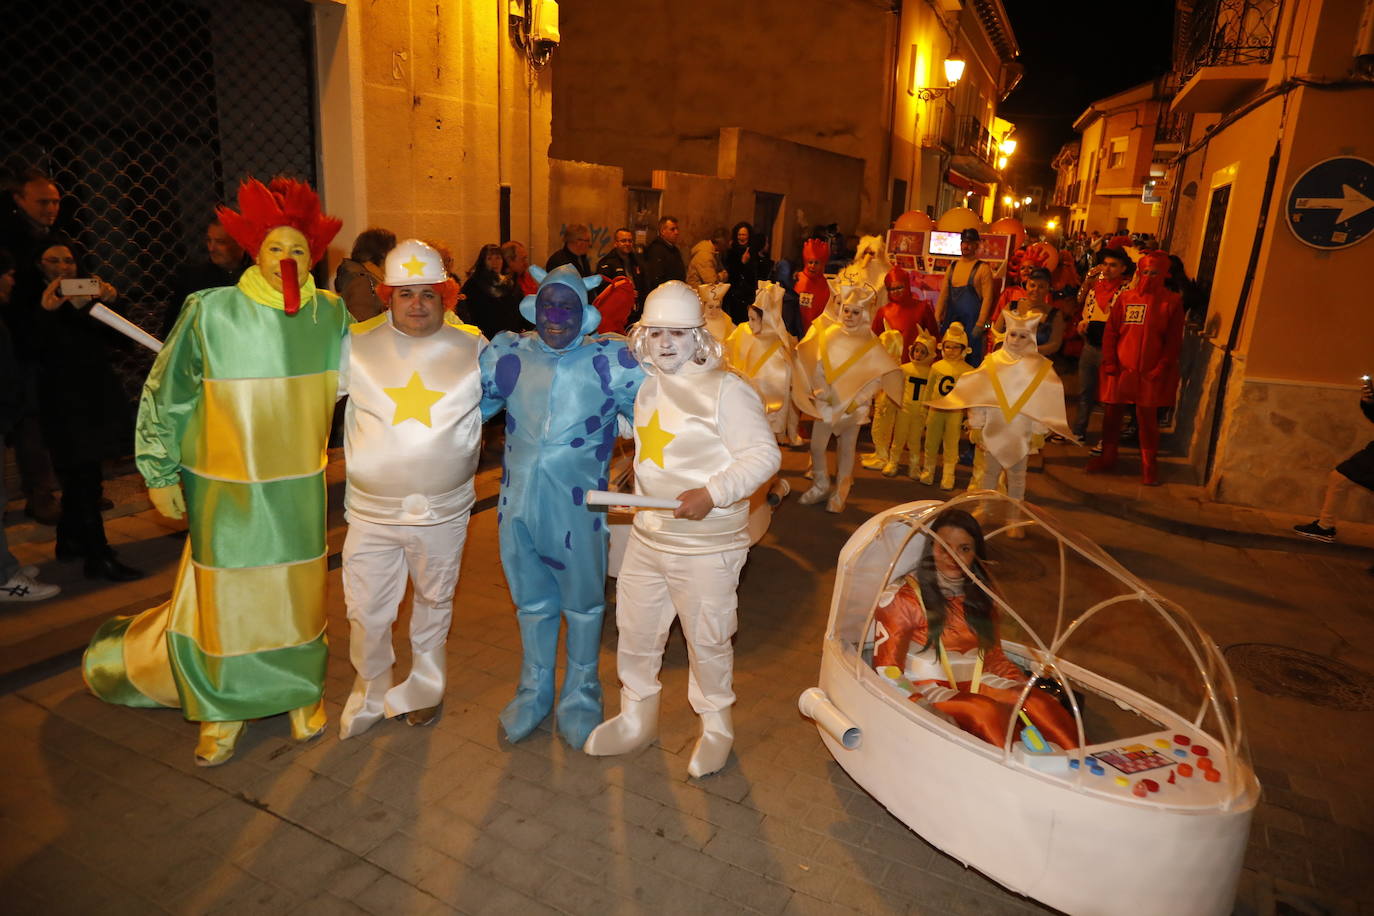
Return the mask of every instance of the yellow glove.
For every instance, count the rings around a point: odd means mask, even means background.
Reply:
[[[181,519],[185,517],[186,509],[185,501],[181,486],[177,483],[167,486],[150,488],[148,492],[151,501],[158,512],[170,519]]]
[[[979,427],[977,428],[971,428],[969,431],[969,439],[971,443],[977,445],[982,444],[983,440],[983,429]]]
[[[1038,452],[1044,447],[1046,439],[1046,434],[1037,434],[1031,436],[1030,443],[1030,450],[1033,452]]]

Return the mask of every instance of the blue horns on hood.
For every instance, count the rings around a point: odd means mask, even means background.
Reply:
[[[601,320],[600,312],[589,301],[588,292],[605,282],[600,275],[583,278],[574,266],[567,264],[548,272],[536,266],[529,267],[528,272],[539,284],[540,290],[551,284],[562,284],[575,292],[583,306],[583,318],[579,337],[592,333],[599,327]],[[520,313],[531,325],[536,324],[536,293],[523,297],[520,306]]]

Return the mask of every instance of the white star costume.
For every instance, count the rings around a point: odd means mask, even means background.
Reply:
[[[723,296],[730,290],[731,283],[719,283],[704,284],[697,288],[697,292],[702,302],[706,328],[717,341],[724,342],[734,330],[736,326],[730,316],[723,311],[722,306]]]
[[[622,754],[648,743],[655,736],[660,692],[659,672],[668,634],[675,616],[680,619],[689,654],[689,701],[702,720],[702,733],[688,767],[692,776],[708,775],[725,765],[733,740],[733,637],[737,626],[736,586],[749,549],[749,497],[776,473],[782,460],[758,394],[748,383],[710,358],[704,366],[691,359],[669,374],[645,362],[646,378],[635,399],[635,493],[673,500],[685,491],[705,487],[715,507],[701,520],[674,518],[672,510],[640,510],[637,514],[617,582],[618,671],[622,686],[620,714],[594,730],[583,749],[591,755]],[[656,317],[656,303],[647,302],[641,331],[672,317]]]
[[[726,359],[732,369],[746,379],[760,395],[770,427],[779,438],[787,434],[795,340],[786,330],[782,320],[781,309],[784,291],[778,284],[769,282],[760,284],[754,304],[763,314],[757,331],[753,321],[736,326],[725,342]]]
[[[835,321],[818,330],[819,318],[797,348],[793,378],[793,399],[799,411],[816,418],[811,439],[813,486],[799,498],[803,504],[817,503],[828,496],[827,511],[842,512],[852,483],[855,452],[859,428],[869,420],[873,398],[880,391],[895,403],[901,400],[901,375],[898,363],[884,348],[869,327],[876,293],[870,286],[842,286],[832,302],[838,301]],[[860,304],[866,307],[864,320],[850,329],[837,318],[846,304]],[[837,439],[837,469],[833,494],[828,469],[827,449],[831,436]]]
[[[1014,499],[1024,499],[1027,460],[1030,453],[1038,450],[1046,433],[1051,430],[1068,439],[1075,439],[1066,421],[1063,387],[1049,359],[1036,352],[1034,341],[1039,315],[1024,319],[1005,311],[1009,336],[1004,346],[985,359],[981,366],[960,376],[950,393],[932,401],[930,407],[941,410],[967,408],[970,430],[981,430],[981,445],[987,454],[981,486],[994,490],[1002,470],[1007,472],[1007,494]],[[1010,333],[1018,328],[1027,335],[1025,348],[1019,345],[1014,349]]]
[[[439,705],[445,689],[445,648],[452,615],[452,603],[472,504],[481,433],[479,355],[487,341],[448,313],[438,332],[418,338],[399,331],[388,312],[350,328],[339,392],[350,395],[345,418],[347,478],[345,505],[349,528],[343,550],[343,583],[350,628],[350,658],[358,675],[341,717],[341,738],[356,736],[381,719]],[[412,668],[406,680],[392,688],[393,649],[391,632],[409,575],[414,587],[411,622]]]

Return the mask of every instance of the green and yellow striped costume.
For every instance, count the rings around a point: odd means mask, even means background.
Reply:
[[[321,698],[327,658],[325,627],[326,542],[326,450],[336,392],[341,345],[351,319],[337,296],[306,285],[299,314],[286,316],[281,297],[252,266],[235,287],[207,290],[190,296],[143,388],[136,431],[136,461],[150,488],[183,484],[190,533],[170,600],[137,616],[114,618],[100,627],[84,656],[83,674],[94,694],[109,702],[133,706],[180,706],[189,720],[210,722],[254,719],[314,704]]]

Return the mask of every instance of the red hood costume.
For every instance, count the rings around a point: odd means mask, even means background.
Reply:
[[[800,298],[800,307],[804,331],[809,328],[812,322],[824,312],[830,297],[830,288],[823,269],[830,253],[828,242],[820,239],[809,239],[803,245],[803,261],[818,260],[823,267],[814,273],[808,269],[804,269],[798,276],[794,284],[794,291],[798,293]]]
[[[877,310],[872,325],[873,333],[880,335],[887,330],[894,330],[900,333],[902,338],[901,354],[906,354],[923,328],[933,335],[938,335],[938,323],[929,304],[914,297],[910,287],[910,275],[904,269],[895,267],[885,276],[885,284],[890,287],[901,283],[902,292],[894,296],[889,292],[889,302]]]
[[[596,333],[610,333],[623,334],[630,314],[637,301],[637,293],[633,282],[629,277],[621,276],[612,280],[595,300],[594,305],[600,313],[601,320]]]

